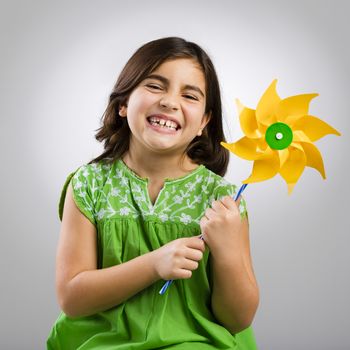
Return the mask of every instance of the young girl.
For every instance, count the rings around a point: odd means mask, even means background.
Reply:
[[[174,37],[149,42],[137,50],[127,63],[116,82],[103,118],[103,124],[95,138],[104,143],[105,149],[101,155],[69,175],[64,185],[59,206],[59,213],[62,223],[57,254],[56,283],[59,304],[63,310],[52,329],[47,342],[47,348],[56,350],[95,349],[219,349],[255,350],[256,346],[251,326],[258,304],[258,287],[254,276],[250,254],[247,213],[244,200],[235,202],[232,197],[238,189],[223,179],[228,163],[228,153],[219,143],[224,140],[219,84],[213,65],[207,54],[196,44]],[[158,294],[166,280],[175,280],[163,295]]]

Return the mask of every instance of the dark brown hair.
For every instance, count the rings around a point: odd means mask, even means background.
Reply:
[[[220,141],[225,141],[222,123],[222,112],[220,90],[217,76],[212,62],[203,49],[196,44],[177,37],[168,37],[149,42],[139,48],[128,61],[122,71],[110,95],[108,105],[101,119],[103,125],[97,131],[95,138],[100,142],[104,142],[104,153],[89,162],[89,164],[103,160],[109,164],[121,158],[129,148],[130,130],[126,119],[119,116],[119,107],[125,105],[128,98],[133,90],[153,71],[167,60],[182,58],[194,59],[200,66],[205,77],[206,87],[206,102],[205,113],[211,116],[209,122],[204,129],[201,136],[196,136],[188,146],[186,150],[187,155],[197,164],[202,164],[212,171],[222,176],[226,173],[229,159],[229,152],[220,145]]]

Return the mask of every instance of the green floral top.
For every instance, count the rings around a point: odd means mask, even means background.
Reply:
[[[227,195],[233,196],[238,189],[223,178],[201,165],[189,174],[178,179],[167,179],[153,206],[148,193],[148,180],[140,177],[127,167],[121,159],[110,164],[102,161],[82,166],[69,175],[63,187],[59,205],[59,217],[62,218],[67,185],[72,181],[74,201],[80,210],[96,227],[98,239],[98,268],[104,268],[123,263],[141,255],[159,248],[170,241],[183,237],[189,237],[200,234],[199,221],[212,201]],[[114,349],[118,350],[143,349],[226,349],[252,350],[256,349],[253,331],[250,327],[239,333],[232,334],[217,322],[211,310],[210,298],[212,281],[209,260],[209,251],[207,248],[202,260],[190,279],[175,280],[164,295],[158,294],[165,281],[160,280],[119,305],[110,309],[87,317],[71,318],[61,312],[50,332],[47,342],[47,348],[57,350]],[[247,215],[245,200],[240,201],[241,217]]]

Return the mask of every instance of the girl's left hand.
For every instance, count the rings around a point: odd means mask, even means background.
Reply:
[[[239,208],[241,197],[235,202],[230,196],[226,196],[219,200],[213,201],[212,207],[207,209],[200,221],[200,226],[204,241],[208,246],[212,254],[219,253],[226,251],[231,251],[235,248],[237,249],[240,244],[240,233],[242,225]]]

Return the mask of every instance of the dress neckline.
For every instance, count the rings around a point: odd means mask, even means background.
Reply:
[[[165,178],[164,183],[165,184],[170,184],[187,180],[193,176],[194,175],[200,172],[205,166],[201,164],[189,173],[180,177],[176,178]],[[144,178],[140,176],[136,173],[130,168],[128,166],[120,157],[117,162],[119,163],[124,171],[131,176],[144,183],[148,183],[149,182],[149,178]]]

